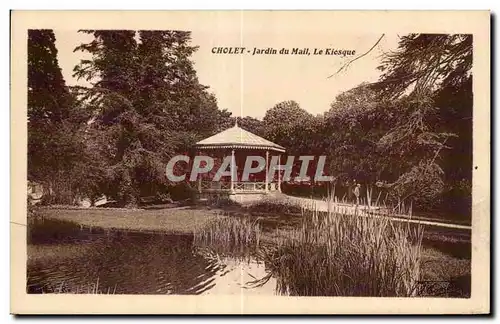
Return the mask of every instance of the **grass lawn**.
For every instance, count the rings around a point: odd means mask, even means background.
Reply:
[[[219,211],[199,208],[174,208],[170,209],[148,210],[104,209],[83,209],[79,210],[65,209],[40,209],[40,216],[45,218],[77,223],[85,227],[93,227],[105,229],[115,229],[135,231],[158,232],[177,234],[185,234],[192,233],[198,229],[203,227],[218,214]]]

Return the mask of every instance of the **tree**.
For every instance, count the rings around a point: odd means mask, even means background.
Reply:
[[[264,137],[265,135],[265,130],[264,125],[262,121],[252,117],[241,117],[235,118],[237,121],[239,126],[244,129],[259,136]]]
[[[398,123],[378,143],[388,151],[399,152],[407,158],[413,155],[412,167],[393,185],[405,192],[404,196],[419,197],[419,190],[415,190],[415,184],[420,183],[422,179],[428,179],[419,187],[428,189],[434,187],[433,196],[428,195],[426,201],[435,200],[445,189],[444,179],[449,183],[471,179],[472,162],[472,89],[471,85],[472,47],[472,35],[411,34],[401,38],[398,49],[386,55],[379,69],[384,72],[380,79],[373,86],[383,97],[400,100],[401,104],[399,109],[401,113]],[[410,147],[412,152],[408,152]],[[458,95],[461,99],[457,100]]]
[[[467,82],[470,76],[470,70],[472,66],[472,35],[448,34],[411,34],[401,37],[397,51],[386,54],[379,69],[384,73],[374,86],[379,89],[384,90],[384,94],[391,97],[399,97],[404,93],[409,91],[414,94],[425,95],[450,86],[459,86]]]
[[[83,60],[74,70],[76,77],[85,79],[91,83],[91,87],[79,89],[82,97],[95,114],[92,126],[93,137],[101,142],[98,146],[107,148],[102,153],[107,166],[106,173],[109,177],[108,194],[117,199],[123,204],[132,206],[137,205],[141,196],[163,192],[169,188],[164,168],[169,158],[175,154],[185,152],[198,139],[211,133],[217,129],[221,116],[215,97],[207,91],[207,86],[200,85],[190,57],[197,48],[190,45],[190,33],[181,31],[88,30],[83,32],[92,34],[95,38],[91,43],[81,45],[75,49],[92,54],[92,60]]]
[[[354,179],[369,183],[375,181],[382,176],[384,159],[377,149],[377,142],[388,128],[389,123],[396,120],[395,115],[385,115],[381,108],[377,93],[366,83],[338,95],[332,104],[330,109],[325,115],[325,126],[322,131],[325,136],[325,150],[329,156],[330,168],[340,181],[350,181]]]
[[[61,70],[58,64],[57,55],[57,50],[55,44],[56,39],[52,30],[48,29],[44,30],[28,30],[28,116],[30,121],[34,123],[41,121],[60,122],[69,117],[69,112],[68,107],[71,103],[71,96],[63,78]]]
[[[83,152],[79,130],[86,117],[84,111],[75,103],[74,98],[65,83],[57,59],[56,39],[52,30],[28,30],[28,179],[33,181],[42,183],[45,191],[45,198],[57,202],[72,203],[73,196],[72,189],[74,185],[72,171],[75,163],[82,160]]]
[[[286,147],[294,147],[295,142],[301,134],[296,133],[299,125],[306,123],[315,117],[300,107],[298,103],[292,100],[288,101],[284,101],[277,104],[266,112],[263,121],[266,130],[265,134],[268,139]]]
[[[308,172],[308,177],[314,178],[319,155],[324,155],[323,150],[325,142],[322,132],[323,126],[323,116],[314,116],[301,108],[297,102],[291,100],[280,102],[267,111],[263,119],[263,123],[264,129],[263,133],[267,139],[285,147],[288,155],[296,156],[292,172],[292,177],[298,176],[300,171],[301,163],[297,156],[306,155],[312,155],[316,158],[309,163]],[[326,170],[326,176],[329,170]]]

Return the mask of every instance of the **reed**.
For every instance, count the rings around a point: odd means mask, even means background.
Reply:
[[[213,246],[223,246],[229,249],[241,247],[258,246],[260,241],[261,229],[260,225],[257,220],[246,217],[235,217],[217,216],[203,228],[194,232],[194,241],[196,245]]]
[[[415,295],[420,274],[420,252],[423,232],[421,228],[392,222],[388,217],[371,218],[361,214],[347,213],[333,205],[327,212],[303,209],[302,227],[289,232],[288,236],[277,241],[275,248],[263,250],[262,257],[271,276],[277,279],[277,293],[288,295],[311,296],[375,296],[398,297]]]

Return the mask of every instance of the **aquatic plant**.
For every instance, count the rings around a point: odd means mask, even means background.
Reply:
[[[289,231],[286,237],[276,240],[276,247],[263,249],[261,255],[269,272],[267,277],[254,282],[255,285],[264,284],[271,276],[277,279],[277,292],[281,294],[304,296],[415,296],[420,274],[420,253],[423,232],[422,228],[393,222],[387,217],[369,217],[365,214],[358,213],[350,214],[332,205],[328,212],[303,209],[303,218],[301,228]]]
[[[246,247],[259,245],[261,229],[257,219],[246,217],[237,217],[217,216],[204,227],[194,233],[194,242],[199,245],[222,246],[229,248]]]

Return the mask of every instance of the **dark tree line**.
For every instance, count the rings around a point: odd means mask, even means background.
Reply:
[[[52,202],[71,203],[78,197],[96,198],[104,194],[117,200],[124,205],[137,205],[141,196],[163,195],[173,191],[164,174],[164,168],[170,156],[188,151],[194,142],[233,125],[235,120],[228,111],[219,109],[216,98],[198,81],[191,57],[197,48],[190,44],[190,32],[179,31],[84,30],[80,32],[92,35],[93,40],[74,49],[90,54],[90,59],[81,61],[74,69],[74,76],[89,82],[90,86],[69,89],[65,84],[58,64],[54,33],[50,30],[30,30],[28,37],[28,123],[29,179],[43,184]],[[393,202],[407,200],[423,208],[448,208],[465,212],[470,206],[472,170],[472,41],[471,35],[440,35],[413,34],[401,37],[398,49],[385,55],[380,66],[382,74],[378,82],[372,84],[364,83],[337,96],[323,115],[313,116],[292,100],[282,102],[269,109],[262,121],[251,117],[237,118],[241,127],[286,147],[289,155],[327,155],[327,173],[335,177],[335,186],[342,187],[354,179],[368,187],[382,189]]]

